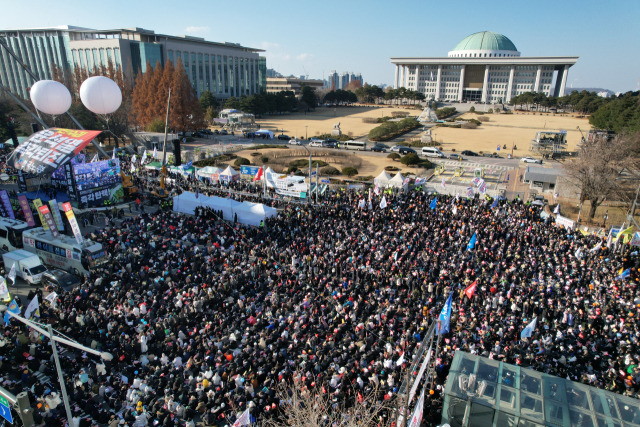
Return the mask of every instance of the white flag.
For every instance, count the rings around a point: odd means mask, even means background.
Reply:
[[[235,422],[232,427],[238,427],[251,424],[250,411],[248,407],[242,414]]]
[[[131,173],[134,173],[136,168],[135,169],[135,164],[132,163],[131,166]]]
[[[25,318],[30,319],[32,316],[32,314],[35,314],[35,317],[40,317],[39,310],[39,306],[38,297],[39,296],[35,295],[32,300],[27,307],[24,316]]]
[[[44,299],[47,301],[53,306],[55,307],[56,305],[56,300],[57,296],[58,296],[56,292],[52,292]]]
[[[374,189],[374,194],[378,195],[380,194],[380,190],[379,185],[380,184],[376,183]]]
[[[8,296],[9,292],[6,282],[3,277],[2,279],[1,277],[0,286],[0,298],[5,298]]]
[[[386,198],[384,195],[380,203],[380,208],[383,209],[387,207],[387,203]]]
[[[537,321],[537,317],[533,317],[535,318],[525,327],[521,334],[521,339],[525,338],[529,338],[533,335],[532,334],[536,327]]]
[[[15,286],[16,269],[15,262],[12,265],[12,266],[8,275],[8,279],[10,279]]]
[[[136,160],[136,156],[135,153],[131,159],[131,163],[134,164],[135,164]]]
[[[99,157],[97,153],[96,153],[92,159],[91,162],[95,162],[99,160]]]
[[[553,212],[555,214],[559,214],[560,212],[560,206],[558,203],[557,205]]]
[[[145,150],[142,157],[141,162],[141,164],[144,164],[147,158],[147,151]]]
[[[360,208],[364,208],[365,206],[365,200],[363,199],[362,198],[359,202],[358,207]]]
[[[446,188],[446,181],[445,177],[442,177],[441,184],[442,188]]]
[[[457,213],[457,207],[454,203],[452,210],[453,214],[456,215]]]
[[[602,246],[602,241],[600,241],[594,248],[590,249],[589,253],[590,252],[595,252],[599,250]]]
[[[154,159],[157,159],[157,149],[158,148],[154,147],[153,155]]]
[[[116,154],[117,150],[118,149],[114,148],[113,153],[112,159],[115,159],[116,158]]]

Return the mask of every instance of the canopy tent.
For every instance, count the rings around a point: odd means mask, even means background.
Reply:
[[[181,166],[171,166],[170,168],[169,166],[169,171],[174,173],[178,173],[184,176],[185,175],[191,175],[195,173],[196,172],[196,168],[194,167],[184,168]]]
[[[380,187],[386,187],[391,179],[391,175],[387,172],[384,170],[375,178],[374,179],[374,184],[376,184]]]
[[[146,165],[145,164],[145,169],[154,170],[161,170],[162,168],[162,163],[160,162],[151,162]]]
[[[404,188],[404,178],[401,173],[397,173],[390,181],[389,179],[387,186],[391,187],[400,188]]]
[[[229,182],[236,181],[240,179],[240,174],[229,165],[224,171],[219,174],[219,179],[224,182]]]
[[[212,166],[207,166],[196,171],[196,176],[213,180],[217,181],[219,178],[219,174],[223,171],[220,168]]]
[[[274,139],[274,135],[272,131],[265,129],[261,129],[259,130],[254,132],[254,135],[259,136],[264,135],[268,135],[270,139]]]
[[[217,211],[222,211],[224,220],[233,221],[236,216],[239,223],[255,226],[259,226],[262,221],[269,217],[277,216],[277,209],[261,204],[246,202],[240,202],[229,198],[211,197],[206,196],[189,192],[185,192],[173,198],[173,210],[176,212],[194,214],[197,207],[208,207]]]

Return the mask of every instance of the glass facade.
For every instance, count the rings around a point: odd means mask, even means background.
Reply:
[[[640,426],[640,402],[635,399],[517,366],[463,352],[456,351],[445,387],[445,396],[441,423],[447,423],[452,427],[460,426],[479,427],[523,426],[532,427],[561,426],[607,427]]]

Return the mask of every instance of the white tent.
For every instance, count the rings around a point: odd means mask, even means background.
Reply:
[[[219,174],[219,178],[221,181],[228,182],[235,181],[240,179],[240,174],[236,171],[229,165],[224,171]]]
[[[274,135],[272,131],[265,129],[261,129],[253,133],[257,136],[268,135],[269,138],[272,139],[274,138]]]
[[[398,173],[390,180],[389,180],[387,185],[390,187],[400,188],[404,188],[404,177],[400,174],[402,173]]]
[[[259,226],[264,219],[278,215],[276,209],[271,207],[260,204],[247,202],[239,202],[233,199],[216,197],[208,197],[201,194],[196,197],[195,193],[185,192],[173,198],[173,210],[176,212],[194,214],[196,207],[208,207],[215,210],[223,212],[223,219],[233,221],[236,216],[239,223],[255,226]]]
[[[387,171],[383,170],[375,179],[374,177],[374,184],[378,184],[378,186],[383,188],[387,186],[391,178],[391,176]]]
[[[197,176],[217,181],[219,174],[223,171],[220,168],[212,166],[207,166],[196,171]]]

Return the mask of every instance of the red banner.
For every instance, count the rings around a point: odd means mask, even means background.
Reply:
[[[38,132],[30,136],[28,140],[18,146],[8,160],[8,164],[24,172],[39,174],[50,174],[69,161],[84,149],[101,131],[50,128]]]

